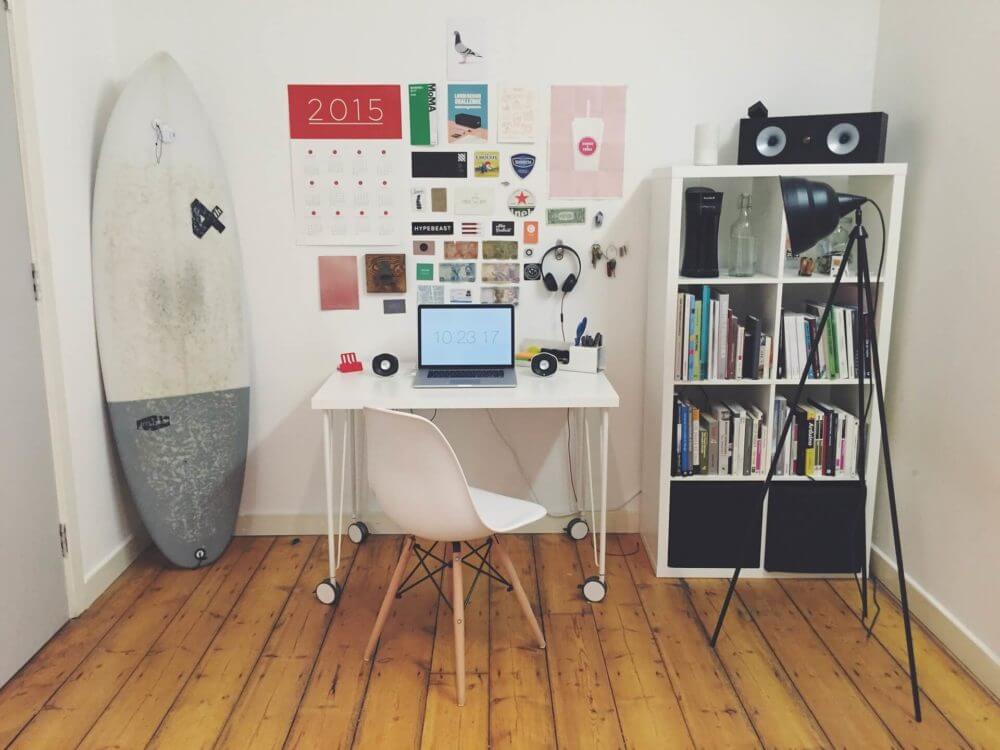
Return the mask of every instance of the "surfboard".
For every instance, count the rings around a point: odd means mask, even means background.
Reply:
[[[101,146],[93,204],[93,285],[98,344],[103,383],[115,443],[130,493],[153,542],[174,565],[196,568],[218,559],[232,538],[242,492],[247,451],[250,394],[249,363],[240,250],[230,192],[218,146],[192,84],[172,57],[160,52],[135,71],[115,104]]]

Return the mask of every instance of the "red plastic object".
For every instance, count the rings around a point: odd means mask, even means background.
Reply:
[[[340,354],[341,362],[337,369],[343,373],[361,372],[363,368],[362,363],[358,360],[357,355],[353,352],[349,352]]]

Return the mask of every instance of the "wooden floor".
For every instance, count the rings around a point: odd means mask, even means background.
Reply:
[[[924,713],[923,724],[913,722],[899,610],[885,596],[873,639],[866,639],[856,617],[859,599],[853,581],[743,581],[716,653],[705,642],[726,586],[724,581],[655,579],[635,536],[615,537],[609,544],[609,597],[599,606],[582,601],[576,585],[594,570],[590,542],[573,543],[560,535],[511,536],[507,546],[542,621],[549,647],[535,649],[516,600],[500,586],[478,586],[466,611],[467,703],[455,706],[451,614],[426,584],[397,601],[372,665],[362,663],[362,651],[400,548],[400,537],[373,537],[357,548],[347,544],[345,595],[335,609],[318,603],[311,592],[327,566],[325,538],[238,537],[217,565],[198,571],[171,570],[153,551],[142,556],[85,614],[65,626],[0,693],[0,747],[31,748],[380,748],[670,748],[773,747],[777,748],[1000,747],[1000,706],[919,627],[916,634]]]

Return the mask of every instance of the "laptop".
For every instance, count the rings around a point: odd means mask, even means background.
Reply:
[[[515,387],[516,383],[514,363],[514,309],[512,305],[422,305],[418,306],[418,371],[413,383],[415,388]]]

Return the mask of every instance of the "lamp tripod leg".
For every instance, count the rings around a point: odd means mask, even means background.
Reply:
[[[881,443],[885,471],[891,523],[897,568],[901,608],[902,610],[915,721],[921,722],[922,718],[911,623],[902,552],[896,499],[885,406],[883,385],[874,318],[869,315],[864,320],[867,327],[867,334],[864,338],[871,345],[870,360],[874,380],[881,432]],[[862,244],[862,249],[858,256],[858,273],[862,278],[865,297],[865,305],[869,311],[874,309],[866,248]],[[862,350],[859,355],[864,358],[865,354]]]

